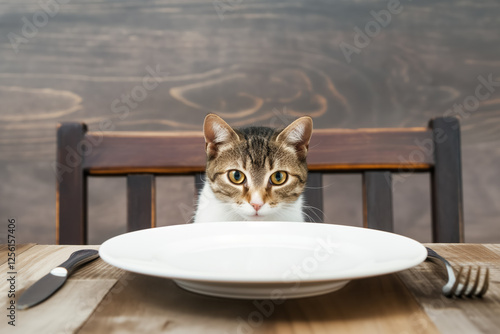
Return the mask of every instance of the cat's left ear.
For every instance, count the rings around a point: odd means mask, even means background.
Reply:
[[[293,122],[283,130],[281,131],[276,140],[279,142],[283,142],[288,145],[294,147],[296,151],[299,158],[304,159],[306,158],[313,127],[313,122],[311,118],[307,116],[305,116],[298,119]]]
[[[214,114],[208,114],[205,118],[203,127],[204,131],[204,135],[206,144],[206,151],[209,158],[214,157],[220,149],[223,146],[233,141],[238,141],[239,138],[235,131],[220,117]]]

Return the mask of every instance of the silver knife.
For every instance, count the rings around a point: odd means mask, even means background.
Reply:
[[[67,260],[57,267],[51,270],[50,273],[41,278],[26,290],[20,297],[18,301],[17,309],[22,310],[37,305],[45,300],[53,294],[65,283],[67,279],[74,271],[78,267],[99,257],[99,254],[97,250],[89,249],[85,249],[74,252]]]

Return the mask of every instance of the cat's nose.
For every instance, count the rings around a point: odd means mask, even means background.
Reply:
[[[262,206],[262,204],[250,203],[255,210],[256,211],[258,211]]]

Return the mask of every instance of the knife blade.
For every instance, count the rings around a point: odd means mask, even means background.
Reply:
[[[99,257],[99,254],[97,250],[89,249],[86,249],[73,252],[68,259],[57,267],[53,269],[46,275],[29,287],[19,298],[17,308],[19,310],[25,309],[36,305],[42,302],[48,298],[64,285],[67,279],[78,267]]]

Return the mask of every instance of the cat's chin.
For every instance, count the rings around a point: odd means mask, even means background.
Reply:
[[[240,215],[241,219],[247,221],[264,221],[269,220],[270,216],[268,215],[262,216],[264,215]]]
[[[248,216],[242,217],[247,221],[263,221],[268,220],[268,217],[260,215],[254,215],[250,216]]]

